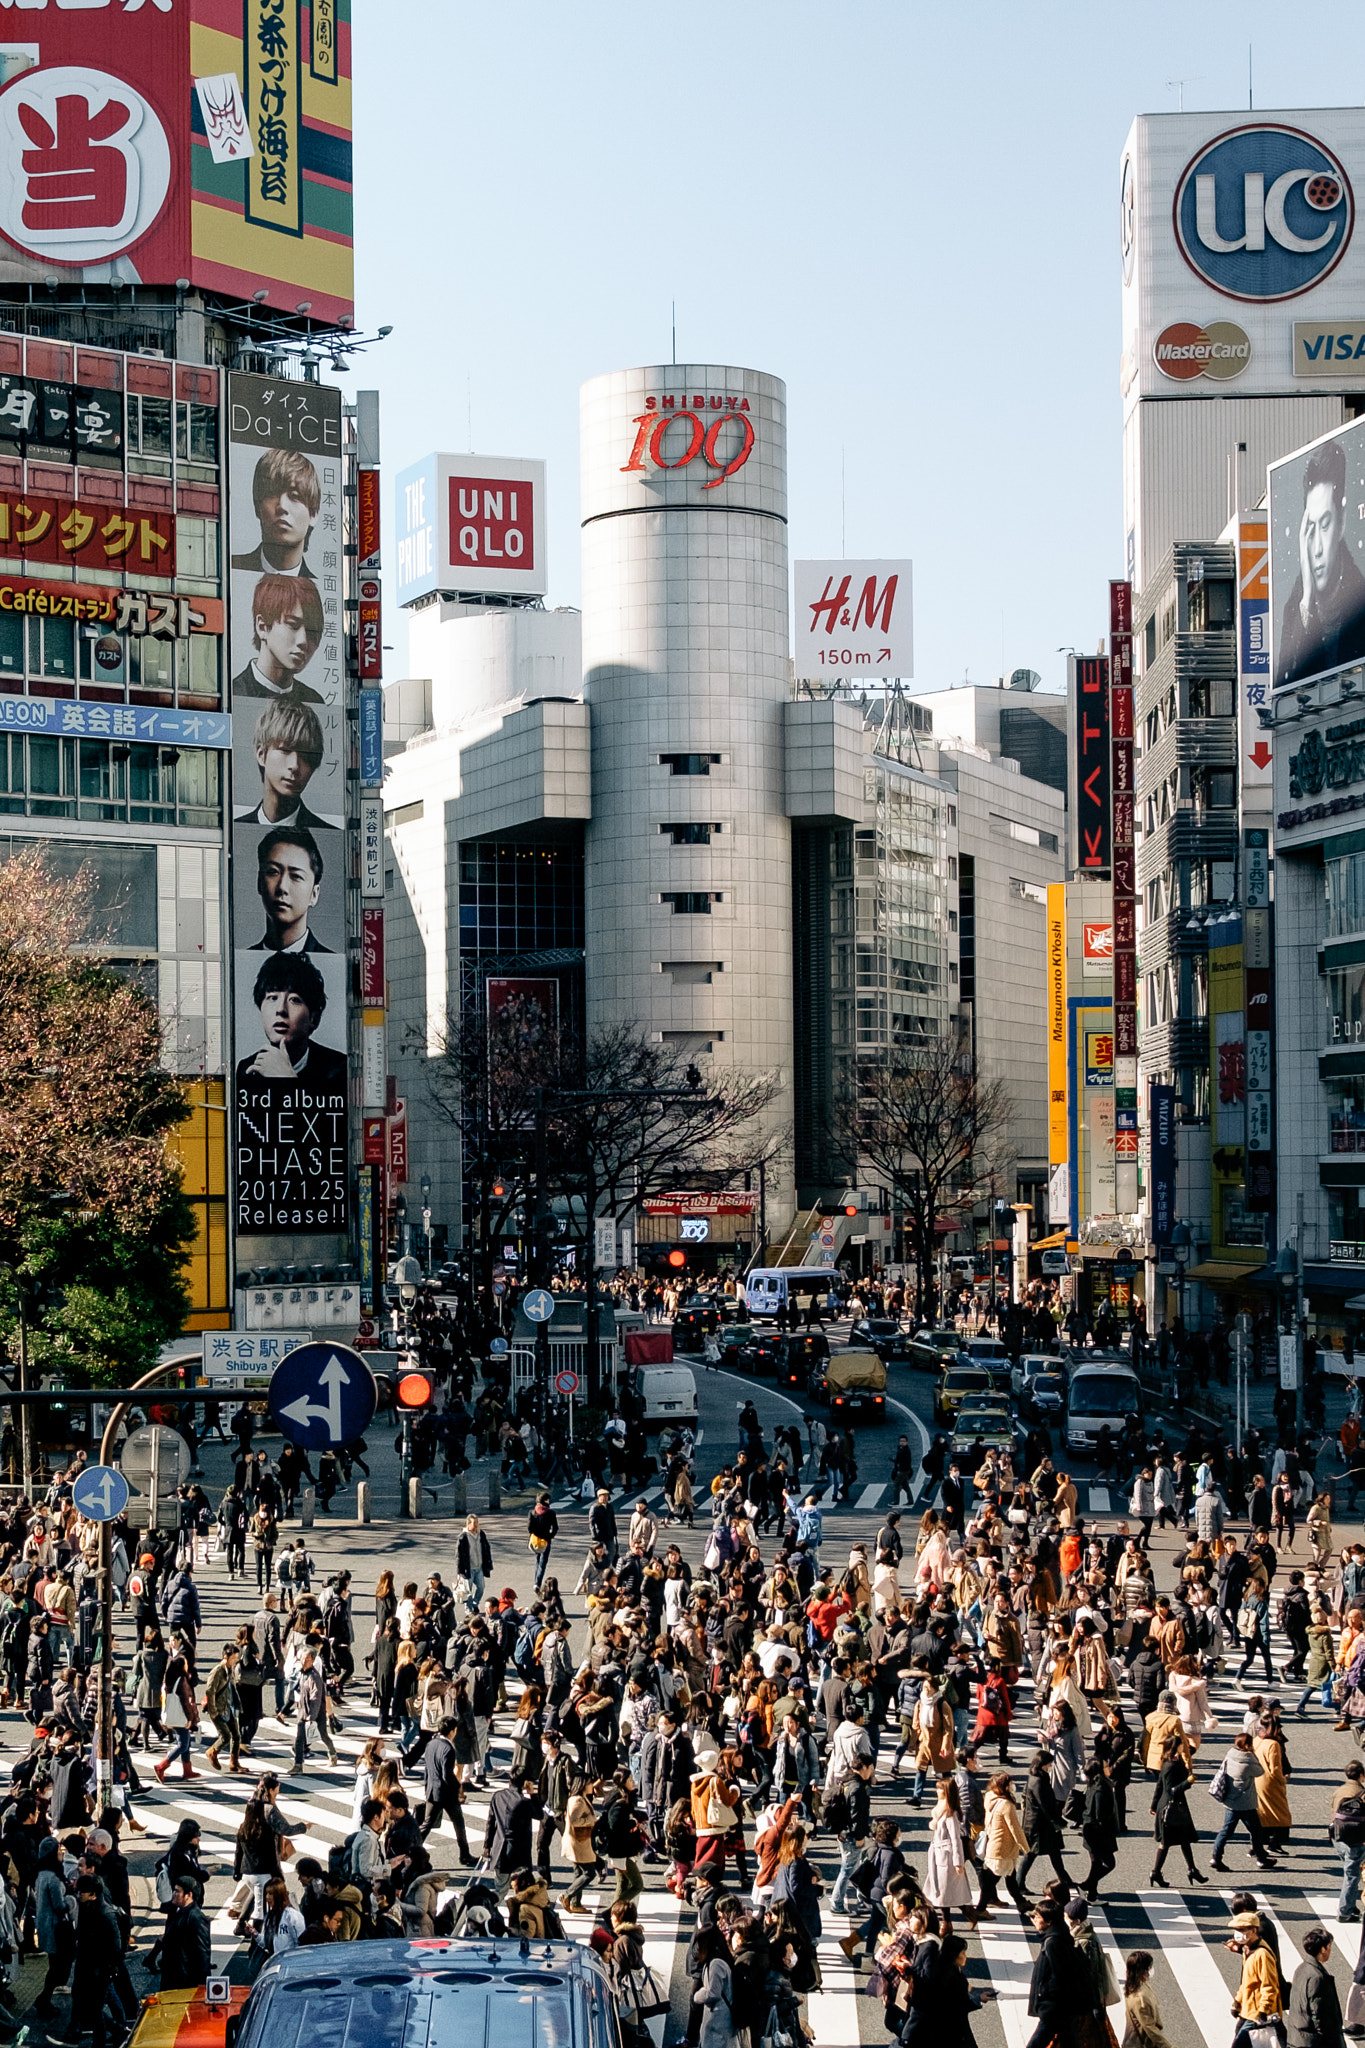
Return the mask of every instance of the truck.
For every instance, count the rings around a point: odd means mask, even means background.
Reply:
[[[871,1350],[859,1350],[839,1353],[812,1366],[811,1391],[815,1398],[827,1404],[832,1418],[851,1419],[855,1416],[884,1420],[887,1372],[884,1362]]]

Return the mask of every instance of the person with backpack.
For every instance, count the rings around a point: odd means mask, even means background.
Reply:
[[[527,1516],[528,1548],[536,1557],[534,1588],[539,1592],[549,1563],[552,1544],[559,1530],[557,1517],[550,1505],[550,1494],[542,1491]]]
[[[1354,1759],[1344,1765],[1343,1781],[1333,1796],[1328,1832],[1341,1864],[1342,1874],[1337,1917],[1340,1922],[1357,1922],[1360,1918],[1361,1872],[1365,1857],[1365,1765]]]

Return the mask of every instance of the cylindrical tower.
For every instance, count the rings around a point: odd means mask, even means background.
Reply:
[[[750,370],[710,365],[673,365],[609,373],[584,384],[581,399],[584,694],[591,708],[593,814],[585,842],[588,1024],[630,1021],[719,1066],[780,1073],[784,1089],[771,1114],[774,1129],[790,1127],[792,1055],[792,911],[790,830],[784,807],[783,707],[789,691],[785,385],[777,378]],[[790,1156],[770,1183],[769,1235],[790,1209]]]

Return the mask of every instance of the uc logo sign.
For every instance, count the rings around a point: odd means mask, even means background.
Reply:
[[[1354,198],[1344,167],[1325,147],[1302,131],[1274,124],[1250,124],[1213,139],[1188,163],[1178,183],[1174,203],[1174,232],[1184,259],[1201,279],[1223,295],[1247,302],[1265,303],[1292,298],[1312,289],[1338,265],[1349,243],[1354,225]]]

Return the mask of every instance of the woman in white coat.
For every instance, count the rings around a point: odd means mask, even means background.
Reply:
[[[1204,1732],[1217,1727],[1217,1719],[1209,1703],[1207,1681],[1200,1673],[1192,1656],[1182,1656],[1173,1663],[1169,1672],[1169,1690],[1174,1694],[1181,1723],[1192,1753],[1198,1749]]]
[[[936,1804],[930,1821],[930,1845],[924,1884],[925,1899],[941,1911],[964,1910],[971,1928],[976,1926],[976,1919],[967,1872],[960,1794],[954,1778],[941,1778],[938,1782]]]

